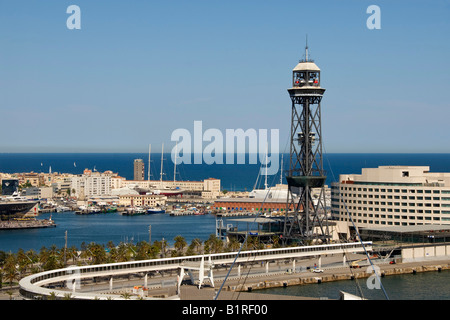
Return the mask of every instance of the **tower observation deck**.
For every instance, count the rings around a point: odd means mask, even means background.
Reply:
[[[283,234],[284,242],[293,242],[305,244],[320,243],[329,243],[329,233],[325,202],[325,192],[324,188],[326,177],[323,167],[321,117],[321,102],[325,89],[320,86],[321,76],[320,68],[308,57],[308,46],[305,47],[305,60],[300,60],[293,70],[292,87],[288,89],[292,104],[290,139],[290,159],[289,170],[286,176],[289,192]],[[312,188],[320,188],[319,198],[312,198]],[[288,210],[292,206],[294,210]]]

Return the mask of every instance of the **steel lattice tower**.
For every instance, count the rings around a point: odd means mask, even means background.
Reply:
[[[320,70],[314,62],[308,58],[308,48],[306,44],[305,53],[305,59],[300,61],[293,70],[293,85],[288,90],[292,103],[292,107],[290,139],[290,166],[286,178],[289,188],[283,235],[284,242],[299,242],[305,245],[315,243],[328,243],[329,239],[328,223],[325,202],[325,192],[324,188],[326,177],[323,167],[321,119],[321,102],[325,89],[320,87]],[[320,196],[313,198],[313,189]]]

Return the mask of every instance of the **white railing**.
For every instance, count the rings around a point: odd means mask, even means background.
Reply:
[[[253,262],[257,262],[285,259],[289,259],[328,254],[333,254],[357,252],[372,251],[372,242],[354,243],[349,243],[322,245],[256,250],[240,252],[238,257],[236,252],[166,258],[105,264],[85,266],[79,266],[47,271],[31,275],[24,278],[19,282],[20,290],[22,296],[27,299],[35,299],[47,296],[54,295],[60,299],[70,293],[72,299],[98,299],[105,298],[104,295],[63,290],[50,289],[43,286],[55,283],[64,283],[70,287],[70,283],[83,279],[97,277],[108,277],[124,275],[134,273],[145,273],[154,271],[171,270],[177,269],[181,266],[187,263],[200,263],[202,259],[210,261],[215,265],[224,264]],[[110,295],[106,298],[115,299],[119,299],[122,297],[115,295]]]

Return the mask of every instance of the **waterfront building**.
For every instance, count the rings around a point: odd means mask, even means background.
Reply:
[[[91,170],[85,169],[83,174],[75,176],[71,178],[71,188],[74,193],[73,195],[79,198],[83,198],[95,196],[111,195],[111,180],[112,172],[108,171],[101,173],[97,171],[92,172]]]
[[[119,195],[119,206],[132,207],[156,207],[165,206],[168,197],[161,195],[147,194],[143,195],[137,194],[125,194],[123,195]]]
[[[72,184],[73,178],[76,176],[71,175],[69,176],[59,176],[53,181],[52,186],[54,193],[60,193],[60,194],[64,192],[68,193],[70,189],[70,193],[73,189]]]
[[[221,181],[220,179],[210,178],[200,181],[186,181],[156,180],[148,180],[144,181],[136,180],[126,180],[120,177],[114,177],[114,188],[125,188],[123,187],[146,189],[150,191],[152,190],[165,189],[173,189],[178,188],[183,190],[183,194],[186,195],[200,196],[207,199],[215,199],[220,195]]]
[[[25,184],[30,185],[34,187],[39,187],[42,183],[43,185],[43,181],[41,177],[38,173],[33,172],[30,172],[26,173],[21,173],[18,175],[20,184]]]
[[[123,186],[122,183],[124,181],[126,181],[126,179],[127,178],[116,175],[112,175],[114,176],[111,176],[111,189],[119,189],[126,185],[124,184]]]
[[[269,199],[265,200],[258,198],[221,198],[214,201],[213,209],[217,210],[221,212],[238,212],[261,213],[284,214],[286,207],[286,199]],[[292,210],[292,205],[290,205],[290,210]]]
[[[145,172],[144,170],[145,166],[143,160],[144,159],[135,159],[134,162],[134,180],[140,181],[144,180],[145,176]]]
[[[18,191],[19,187],[19,180],[17,179],[4,179],[3,177],[2,182],[2,187],[1,192],[2,190],[2,195],[8,196],[13,194],[13,193]]]
[[[287,207],[288,185],[279,184],[273,187],[265,189],[255,189],[248,193],[248,196],[242,197],[223,197],[216,200],[213,207],[216,210],[224,212],[239,212],[262,213],[273,213],[284,214]],[[290,211],[294,206],[290,203]]]
[[[387,226],[409,226],[450,224],[450,173],[431,173],[429,166],[380,166],[376,168],[363,168],[361,174],[341,174],[338,182],[332,184],[331,197],[331,214],[334,220],[346,222],[348,226],[352,227],[351,217],[356,228],[369,228]]]

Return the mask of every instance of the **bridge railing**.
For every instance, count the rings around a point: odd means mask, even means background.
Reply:
[[[31,275],[20,280],[19,285],[22,293],[28,297],[34,295],[46,295],[56,290],[51,290],[41,287],[47,284],[66,281],[76,278],[80,279],[94,277],[120,275],[132,273],[147,272],[161,270],[175,269],[186,263],[200,263],[203,259],[208,262],[210,259],[213,264],[230,264],[234,261],[242,263],[247,262],[272,260],[311,256],[326,254],[355,252],[372,251],[372,242],[356,243],[349,243],[321,245],[282,248],[246,251],[241,251],[236,259],[238,252],[208,254],[204,255],[188,256],[166,258],[105,264],[73,267],[47,271]]]

